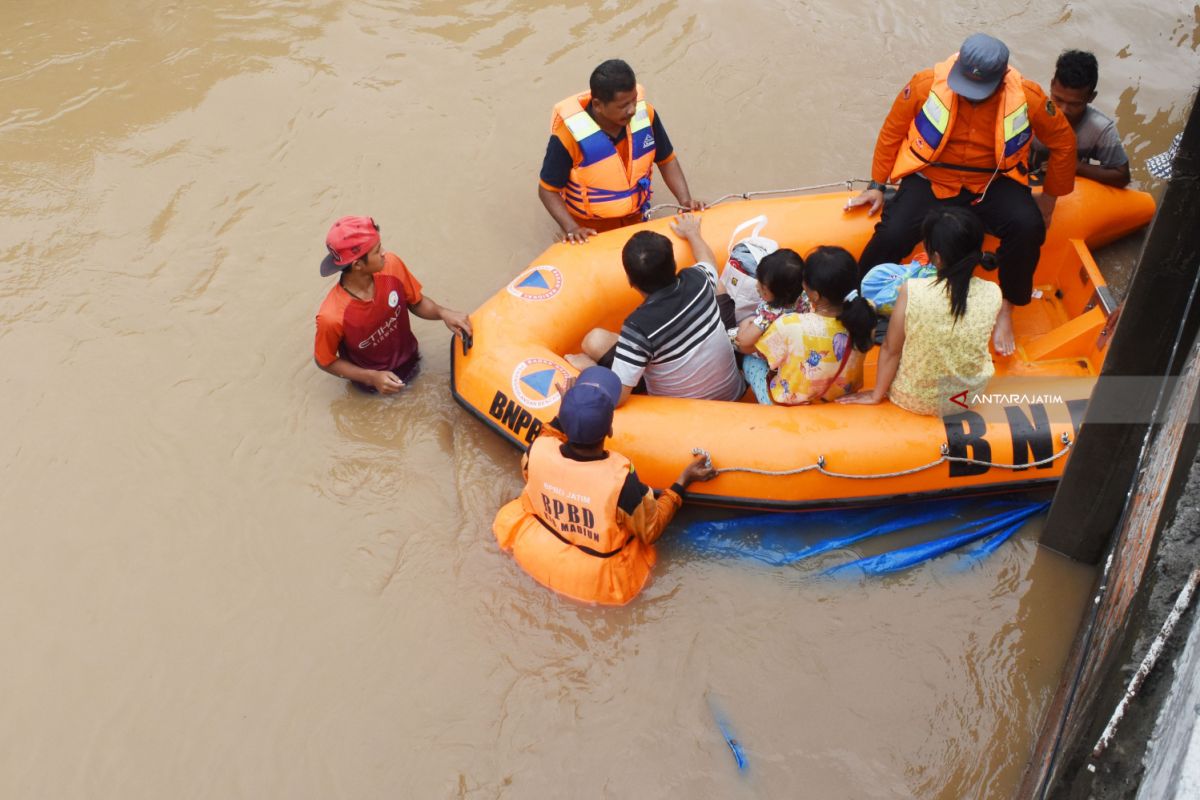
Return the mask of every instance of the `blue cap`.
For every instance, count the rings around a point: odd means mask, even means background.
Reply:
[[[602,443],[611,429],[615,404],[610,394],[604,387],[591,383],[581,384],[577,383],[562,398],[558,414],[559,425],[571,443],[590,446]]]
[[[614,406],[619,402],[623,386],[620,380],[611,369],[601,366],[593,366],[582,370],[574,385],[593,385],[602,389],[611,399]]]
[[[967,38],[961,46],[956,60],[949,73],[947,81],[952,91],[968,100],[977,101],[985,100],[994,94],[1008,70],[1009,50],[1003,42],[987,34],[977,33]]]

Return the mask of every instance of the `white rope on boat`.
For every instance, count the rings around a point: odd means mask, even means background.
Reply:
[[[869,184],[870,180],[864,179],[853,178],[842,181],[783,189],[764,190],[727,194],[710,203],[706,204],[706,208],[710,208],[726,201],[734,199],[750,200],[754,196],[780,194],[797,194],[805,192],[825,189],[842,188],[852,191],[854,184]],[[647,220],[656,212],[663,209],[673,209],[681,211],[689,211],[690,209],[674,203],[665,203],[651,206],[646,213]]]
[[[949,455],[947,443],[941,446],[941,457],[926,464],[904,470],[882,473],[860,474],[841,473],[826,469],[825,456],[819,455],[816,463],[788,470],[770,470],[737,466],[720,468],[715,470],[718,475],[730,472],[740,472],[775,477],[782,477],[806,473],[815,470],[828,477],[857,480],[882,479],[900,477],[927,470],[948,462],[968,464],[1012,470],[1022,470],[1049,464],[1065,456],[1071,449],[1073,444],[1068,434],[1061,434],[1062,450],[1046,458],[1025,464],[1016,465],[968,458]],[[705,455],[706,466],[711,466],[711,457],[709,452],[701,448],[693,448],[692,455]]]

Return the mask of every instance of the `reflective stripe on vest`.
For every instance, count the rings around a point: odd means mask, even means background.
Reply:
[[[535,440],[529,451],[527,466],[528,478],[523,494],[523,505],[556,537],[590,555],[607,558],[621,551],[629,541],[629,532],[622,529],[617,522],[617,505],[619,496],[630,470],[630,462],[623,456],[610,452],[606,458],[593,461],[579,461],[565,457],[560,451],[561,441],[544,435]]]
[[[949,164],[937,160],[950,137],[957,112],[958,96],[949,88],[948,75],[957,58],[957,54],[934,67],[934,80],[928,97],[911,124],[906,141],[901,144],[891,178],[896,180],[931,165],[972,172],[991,172],[992,168]],[[995,138],[996,164],[1001,172],[1010,172],[1026,161],[1033,134],[1029,120],[1028,106],[1020,73],[1009,67],[1001,86],[1001,110],[998,115]],[[1018,169],[1012,177],[1025,182],[1024,172]]]
[[[1003,155],[1006,159],[1011,157],[1032,140],[1032,134],[1027,103],[1023,101],[1018,108],[1006,114],[1003,123]]]
[[[584,218],[613,218],[625,216],[648,207],[650,194],[650,177],[657,146],[652,131],[652,107],[644,99],[644,89],[638,84],[635,113],[626,129],[630,150],[630,162],[627,166],[611,140],[586,110],[591,101],[590,94],[573,95],[556,104],[552,122],[552,134],[560,137],[569,136],[579,147],[581,159],[571,170],[567,185],[559,192],[574,215]]]
[[[917,130],[927,143],[935,150],[939,149],[950,123],[950,110],[936,94],[932,91],[914,121]]]
[[[649,108],[644,100],[639,98],[634,115],[630,123],[628,133],[631,150],[631,160],[635,162],[642,158],[648,153],[652,155],[656,149],[656,145],[651,128],[652,123],[649,112]]]
[[[589,166],[608,157],[610,151],[615,152],[610,141],[592,117],[585,110],[580,110],[564,120],[568,130],[579,146],[582,156],[580,167]]]

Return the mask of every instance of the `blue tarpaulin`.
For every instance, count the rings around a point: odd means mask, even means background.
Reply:
[[[1027,520],[1048,508],[1049,502],[1022,497],[1003,497],[928,501],[897,506],[743,516],[724,520],[695,522],[687,526],[676,542],[682,547],[721,557],[755,560],[772,566],[785,566],[870,539],[926,526],[950,524],[951,530],[934,540],[859,559],[827,569],[826,574],[837,575],[849,572],[883,574],[904,569],[973,542],[977,544],[965,552],[974,560],[984,558],[1010,538]]]

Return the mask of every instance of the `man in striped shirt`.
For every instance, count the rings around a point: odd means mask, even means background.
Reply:
[[[642,379],[650,395],[737,401],[745,389],[730,342],[720,319],[715,292],[717,277],[714,253],[700,235],[700,217],[689,213],[677,217],[671,224],[672,231],[688,242],[698,263],[677,273],[671,240],[656,232],[642,231],[633,235],[622,250],[622,262],[630,285],[646,298],[625,320],[619,335],[599,327],[588,333],[583,342],[584,357],[574,356],[570,361],[581,369],[594,363],[610,367],[622,381],[622,404]]]

